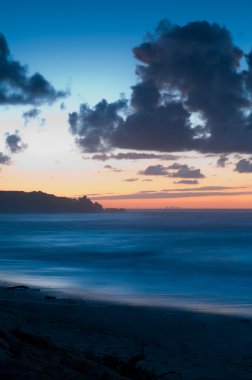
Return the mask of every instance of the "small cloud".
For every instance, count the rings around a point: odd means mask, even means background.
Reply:
[[[46,122],[46,120],[47,119],[43,118],[39,120],[39,126],[41,127],[45,126]]]
[[[138,178],[127,178],[129,179],[125,179],[122,181],[129,182],[134,182],[138,181]]]
[[[11,161],[10,157],[1,152],[0,153],[0,164],[3,165],[8,165],[12,162]]]
[[[37,108],[33,108],[23,113],[23,118],[25,122],[26,127],[30,121],[33,120],[38,120],[39,126],[44,126],[46,122],[45,118],[39,118],[41,112],[42,111]]]
[[[226,165],[229,159],[227,155],[226,154],[222,154],[217,161],[217,167],[219,167],[224,168]]]
[[[114,172],[122,172],[122,170],[111,166],[112,165],[105,165],[104,168],[107,169],[108,169]]]
[[[164,176],[176,178],[204,178],[205,176],[201,173],[200,169],[196,169],[185,164],[173,163],[173,164],[166,167],[162,165],[157,165],[149,166],[144,170],[139,172],[140,175],[159,176]]]
[[[198,180],[182,180],[178,181],[175,181],[174,184],[182,184],[193,185],[197,185],[199,183]]]
[[[102,153],[100,154],[96,154],[91,157],[93,160],[104,161],[108,160],[109,158],[110,160],[110,156],[106,155],[108,154]],[[83,157],[88,159],[90,157]]]
[[[37,108],[33,108],[23,113],[23,116],[22,114],[24,121],[25,119],[25,125],[26,125],[33,119],[37,119],[40,114],[41,114],[41,110],[40,110]]]
[[[16,132],[12,134],[7,134],[5,142],[7,147],[10,151],[11,153],[15,154],[23,151],[27,148],[27,144],[25,144],[23,143],[18,131],[14,131]]]
[[[166,176],[168,173],[167,168],[160,164],[156,165],[154,165],[148,166],[145,170],[139,171],[140,176],[141,175],[158,176]]]
[[[235,171],[239,172],[240,173],[252,173],[252,161],[245,159],[241,159],[240,161],[236,163]]]
[[[197,169],[188,167],[188,165],[184,164],[173,163],[175,164],[168,166],[167,170],[176,170],[176,171],[172,173],[168,173],[169,178],[170,177],[177,178],[205,178],[205,176],[201,173],[200,169]]]

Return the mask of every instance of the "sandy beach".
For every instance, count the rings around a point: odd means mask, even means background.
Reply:
[[[160,308],[135,307],[55,297],[45,291],[24,286],[15,287],[6,284],[0,288],[0,379],[7,379],[172,379],[204,380],[209,379],[252,379],[252,321],[248,318],[197,313]]]

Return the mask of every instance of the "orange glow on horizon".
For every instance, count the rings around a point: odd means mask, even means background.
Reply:
[[[138,209],[153,209],[174,208],[178,208],[205,209],[207,208],[212,209],[252,209],[252,195],[246,195],[242,196],[213,196],[198,198],[197,197],[193,198],[165,199],[150,199],[110,200],[96,200],[106,208],[114,208]]]
[[[109,162],[110,168],[106,168],[108,162],[99,162],[82,158],[77,150],[73,149],[68,156],[62,153],[60,160],[56,160],[57,154],[54,158],[37,156],[33,151],[28,150],[22,155],[16,156],[14,164],[2,167],[0,174],[1,190],[40,191],[59,196],[76,197],[87,195],[91,200],[96,201],[105,207],[150,209],[161,208],[190,208],[199,209],[203,208],[238,209],[252,209],[252,194],[245,194],[252,190],[252,184],[247,173],[241,174],[234,171],[235,157],[231,164],[224,168],[216,168],[216,158],[195,156],[180,159],[180,163],[186,163],[190,166],[200,168],[205,177],[199,180],[195,186],[184,184],[178,184],[178,179],[165,176],[144,176],[138,173],[149,165],[156,165],[161,161],[142,160],[134,161],[126,160]],[[159,192],[169,191],[174,192],[185,189],[187,193],[191,190],[197,192],[197,188],[213,186],[227,187],[223,195],[177,198],[123,199],[123,195],[139,193],[144,191]],[[102,199],[102,196],[118,195],[122,194],[122,199]],[[244,192],[244,194],[234,195],[228,195],[228,192]],[[170,165],[170,161],[160,162],[165,166]],[[130,177],[137,180],[132,182],[126,182]],[[119,169],[115,172],[114,168]]]

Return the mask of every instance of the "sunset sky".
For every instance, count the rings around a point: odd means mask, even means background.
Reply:
[[[107,207],[144,208],[181,207],[186,208],[252,208],[252,43],[251,0],[213,0],[208,8],[203,0],[118,1],[48,0],[1,1],[0,26],[0,95],[1,117],[0,178],[2,190],[42,191],[53,194],[73,197],[85,195]]]

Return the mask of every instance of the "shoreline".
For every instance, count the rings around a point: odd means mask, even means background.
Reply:
[[[175,297],[165,300],[161,298],[141,298],[139,294],[135,297],[131,297],[123,295],[115,297],[115,295],[107,293],[99,294],[98,292],[92,291],[90,287],[84,289],[79,287],[75,287],[57,286],[58,284],[52,283],[49,281],[47,288],[44,281],[35,281],[25,278],[20,277],[20,281],[18,283],[9,276],[6,276],[4,280],[0,278],[0,288],[13,287],[24,287],[30,289],[41,291],[48,294],[57,299],[66,299],[93,304],[101,305],[122,306],[135,308],[156,309],[162,311],[171,310],[179,312],[202,314],[220,316],[224,316],[245,319],[252,319],[252,311],[251,307],[236,308],[235,305],[219,304],[199,302],[195,301],[185,302],[185,300],[178,302]]]
[[[75,298],[58,298],[47,292],[36,288],[23,286],[19,287],[0,283],[0,363],[0,373],[4,363],[9,360],[1,335],[1,330],[10,335],[16,330],[42,337],[48,337],[58,349],[69,352],[76,357],[80,356],[86,360],[91,357],[95,358],[93,371],[101,366],[101,359],[108,355],[126,363],[144,350],[144,360],[137,361],[136,368],[141,368],[156,376],[148,379],[155,379],[162,374],[168,373],[164,379],[232,379],[236,380],[251,379],[252,375],[252,319],[242,317],[210,314],[167,308],[155,308],[140,306],[132,306],[95,301],[86,301]],[[104,372],[112,370],[108,378],[115,376],[123,376],[114,368],[103,368]],[[31,367],[29,370],[32,374],[34,364],[26,353],[27,358],[22,358],[22,363],[30,363]],[[61,364],[55,363],[55,376],[61,369]],[[140,377],[121,377],[128,379],[144,379],[140,373]],[[93,373],[90,379],[99,379],[98,375]],[[21,359],[15,358],[17,366]],[[32,379],[40,378],[35,375]],[[77,372],[77,376],[84,375]]]

